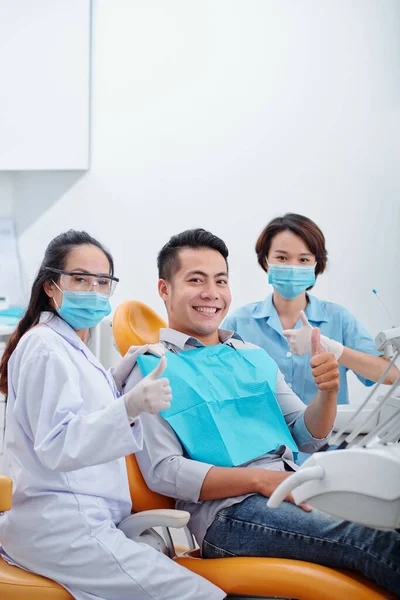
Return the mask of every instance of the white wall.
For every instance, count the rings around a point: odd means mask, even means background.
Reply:
[[[344,304],[374,333],[390,324],[370,289],[377,288],[393,312],[395,322],[400,322],[398,299],[400,292],[398,231],[400,223],[400,171],[400,3],[396,0],[279,0],[219,0],[187,1],[93,0],[92,170],[72,183],[59,174],[62,192],[35,220],[22,228],[19,245],[26,274],[32,278],[50,238],[68,227],[86,228],[111,248],[121,282],[114,298],[114,305],[127,298],[139,298],[164,313],[156,288],[156,253],[171,235],[189,227],[204,226],[225,239],[231,250],[231,282],[235,306],[264,297],[269,290],[265,274],[258,268],[253,248],[258,233],[271,217],[293,210],[315,219],[326,235],[331,265],[314,290],[318,296]],[[35,203],[41,200],[41,184],[32,189],[29,174],[15,176],[17,205],[24,197]]]
[[[8,218],[13,216],[13,184],[12,173],[0,172],[0,218]]]

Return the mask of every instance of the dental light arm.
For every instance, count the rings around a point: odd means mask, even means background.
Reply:
[[[396,391],[400,386],[400,375],[384,396],[368,415],[345,439],[339,447],[344,449],[332,452],[316,452],[301,466],[299,470],[281,483],[268,500],[268,507],[273,508],[278,507],[290,492],[297,504],[307,503],[312,506],[336,517],[379,529],[400,529],[400,398],[394,397]],[[400,354],[400,327],[381,332],[376,339],[378,350],[385,350],[390,346],[389,354],[394,354],[387,368],[365,400],[347,423],[331,438],[330,443],[335,445],[348,429],[348,423],[355,420],[356,416],[366,407],[384,380],[388,372]],[[368,431],[366,424],[374,419],[379,418],[376,424],[365,437],[357,439],[361,431]]]
[[[367,418],[369,420],[377,413],[382,411],[382,409],[387,403],[389,399],[393,394],[397,388],[400,384],[400,375],[389,389],[381,401]],[[344,441],[347,447],[354,441],[361,431],[365,424],[365,422],[363,422],[350,433]],[[381,426],[382,425],[378,424],[378,428],[373,430],[367,435],[368,441],[374,437],[379,433]],[[364,437],[363,444],[365,441]]]
[[[371,390],[364,402],[359,406],[357,411],[351,416],[347,423],[334,434],[331,438],[329,442],[330,445],[336,445],[338,442],[348,429],[348,425],[355,420],[357,416],[368,404],[376,393],[377,388],[382,384],[391,368],[394,364],[400,354],[400,349],[398,349],[390,361],[387,367],[378,380],[375,386]],[[363,427],[371,418],[372,421],[372,415],[375,415],[377,409],[381,409],[379,404],[373,412],[369,414],[366,420],[362,422],[358,428],[358,432],[362,431]]]
[[[400,348],[400,327],[394,327],[390,329],[382,331],[376,336],[375,340],[378,351],[383,351],[386,358],[391,358],[395,350]]]
[[[400,527],[400,445],[385,446],[380,445],[372,448],[354,448],[332,452],[315,453],[303,464],[299,470],[278,486],[267,502],[270,508],[278,507],[290,491],[297,505],[306,503],[338,518],[355,522],[379,529],[396,529]]]
[[[400,439],[400,411],[398,411],[396,418],[391,417],[391,423],[389,428],[388,426],[387,432],[382,434],[379,439],[379,443],[384,444],[397,443]],[[399,402],[400,404],[400,399]]]

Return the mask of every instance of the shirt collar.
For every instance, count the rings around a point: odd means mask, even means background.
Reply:
[[[81,340],[74,329],[69,325],[64,320],[54,313],[50,311],[45,311],[41,313],[39,321],[42,324],[44,324],[52,329],[60,335],[75,347],[83,351],[86,356],[88,355],[88,348],[86,344]]]
[[[328,319],[324,305],[325,304],[312,295],[307,294],[308,302],[305,311],[307,317],[309,321],[320,322],[328,321]],[[255,308],[252,315],[255,318],[265,318],[278,316],[276,310],[273,304],[273,294],[270,294],[264,301],[258,304]]]
[[[160,328],[160,341],[165,343],[174,345],[181,350],[184,350],[186,345],[188,344],[195,347],[203,347],[205,346],[201,341],[196,338],[170,328]],[[218,332],[220,343],[227,343],[231,338],[243,341],[240,335],[232,331],[223,329],[219,329]]]
[[[39,323],[48,326],[63,338],[75,348],[81,351],[89,362],[98,369],[99,369],[106,378],[114,394],[117,394],[115,383],[113,378],[104,368],[100,362],[85,343],[81,340],[74,329],[60,317],[51,311],[43,311],[40,316]]]
[[[273,294],[271,294],[255,308],[252,316],[257,319],[263,318],[267,319],[268,325],[281,335],[282,335],[282,326],[277,312],[273,303]]]
[[[326,312],[325,306],[325,302],[321,301],[313,295],[307,294],[308,299],[308,303],[305,312],[309,321],[320,323],[329,321],[328,316]]]
[[[262,302],[261,302],[254,308],[252,316],[255,318],[264,318],[269,317],[276,313],[276,310],[274,306],[272,301],[273,295],[271,294]]]

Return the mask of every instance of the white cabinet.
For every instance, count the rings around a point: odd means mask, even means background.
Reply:
[[[0,170],[83,170],[89,167],[89,101],[90,71],[90,0],[0,0]]]

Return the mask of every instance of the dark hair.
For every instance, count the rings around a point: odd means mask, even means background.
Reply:
[[[157,262],[159,277],[161,279],[171,280],[172,276],[180,269],[179,254],[182,249],[187,248],[199,249],[203,248],[215,250],[221,254],[225,260],[228,269],[228,264],[227,260],[229,253],[227,246],[222,239],[203,229],[198,228],[185,231],[171,237],[169,241],[165,244],[159,253],[157,258]]]
[[[260,235],[256,243],[255,250],[258,258],[258,262],[264,271],[268,272],[267,258],[271,244],[273,238],[279,233],[287,230],[291,231],[303,240],[312,254],[316,257],[316,265],[315,272],[316,276],[323,273],[326,267],[327,261],[327,251],[325,245],[325,238],[319,227],[310,219],[302,215],[291,213],[287,213],[282,217],[278,217],[269,222]]]
[[[110,275],[114,275],[114,265],[112,256],[99,242],[84,231],[76,231],[71,229],[65,233],[60,234],[51,241],[46,250],[45,255],[32,287],[29,303],[26,312],[19,322],[15,331],[10,338],[5,349],[0,365],[0,391],[6,395],[8,391],[8,383],[7,370],[8,362],[20,339],[26,332],[39,323],[40,315],[42,311],[48,311],[55,312],[43,287],[45,282],[56,278],[55,274],[48,271],[48,267],[59,269],[64,269],[67,257],[73,248],[80,245],[91,245],[95,246],[104,252],[108,260],[110,268]]]

